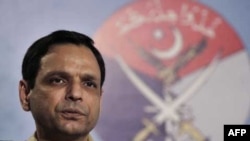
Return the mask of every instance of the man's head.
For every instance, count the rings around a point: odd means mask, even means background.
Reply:
[[[22,68],[23,80],[20,81],[19,88],[20,101],[24,110],[31,111],[36,123],[37,131],[38,136],[45,139],[69,139],[82,137],[83,139],[95,126],[99,116],[101,93],[102,95],[102,87],[105,77],[105,67],[103,59],[98,50],[94,47],[93,42],[90,38],[80,33],[68,31],[57,31],[36,41],[28,50],[23,61]]]
[[[92,52],[95,56],[98,62],[99,68],[100,66],[101,76],[101,84],[102,86],[105,78],[105,67],[103,59],[101,55],[98,50],[94,47],[94,43],[92,39],[87,36],[83,34],[72,31],[59,30],[61,31],[56,31],[45,37],[41,38],[32,44],[28,50],[27,51],[23,60],[22,68],[22,72],[23,78],[24,80],[28,81],[29,84],[31,89],[34,87],[35,83],[35,79],[38,72],[39,71],[40,63],[41,58],[46,55],[50,48],[52,48],[52,45],[68,43],[71,43],[77,45],[84,45],[92,51]]]

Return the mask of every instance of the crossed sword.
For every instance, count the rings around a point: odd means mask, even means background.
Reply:
[[[219,62],[219,55],[216,55],[208,66],[194,81],[191,85],[184,90],[182,94],[175,99],[169,103],[165,103],[165,102],[160,96],[143,82],[143,80],[138,77],[134,72],[126,63],[122,57],[123,56],[117,55],[115,58],[116,62],[117,61],[121,68],[132,83],[136,86],[143,96],[155,106],[161,112],[159,112],[155,115],[153,119],[156,124],[160,125],[169,121],[175,121],[177,122],[181,120],[180,117],[177,112],[178,108],[191,98],[206,81],[212,73],[216,68]]]

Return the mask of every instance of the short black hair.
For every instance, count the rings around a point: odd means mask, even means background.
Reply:
[[[91,38],[86,35],[73,31],[61,30],[57,30],[48,35],[41,38],[34,42],[28,49],[24,57],[22,65],[22,75],[23,79],[27,81],[28,84],[30,89],[34,88],[37,75],[40,68],[41,58],[45,56],[52,46],[58,44],[62,44],[71,43],[77,45],[84,45],[90,49],[94,55],[97,60],[100,69],[101,79],[101,86],[103,85],[105,78],[105,64],[102,56],[95,46],[94,47],[94,42]]]

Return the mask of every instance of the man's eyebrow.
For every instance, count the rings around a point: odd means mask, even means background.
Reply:
[[[46,78],[49,77],[57,75],[58,76],[69,77],[69,74],[63,71],[50,71],[52,72],[48,72],[45,76]]]
[[[83,74],[81,77],[82,80],[84,81],[88,80],[87,81],[89,80],[96,81],[98,80],[94,75],[90,74]]]

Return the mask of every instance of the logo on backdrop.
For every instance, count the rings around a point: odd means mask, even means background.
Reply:
[[[130,105],[139,106],[141,99],[145,100],[141,104],[143,108],[137,110],[143,111],[136,117],[139,122],[135,122],[135,128],[126,130],[127,121],[136,120],[123,117],[124,121],[111,128],[116,128],[110,136],[116,136],[115,131],[120,132],[133,132],[131,133],[126,133],[126,140],[141,141],[152,141],[158,139],[169,141],[209,141],[211,136],[201,129],[199,125],[195,124],[196,116],[190,102],[200,92],[198,92],[213,75],[220,63],[222,61],[243,50],[241,42],[231,27],[215,12],[206,6],[191,0],[139,0],[128,5],[122,8],[111,16],[97,32],[95,38],[96,42],[104,56],[109,57],[118,64],[119,68],[136,90],[133,95],[138,95],[136,103],[130,103]],[[145,82],[147,78],[160,84],[160,87],[153,86]],[[111,114],[102,116],[104,120],[112,118],[115,123],[115,115]],[[134,98],[130,93],[122,92],[120,94],[130,96]],[[103,133],[104,128],[97,128],[97,132]],[[123,99],[117,98],[118,103],[122,104]],[[123,130],[119,130],[119,126],[123,126]],[[135,111],[130,113],[136,115]],[[104,137],[104,141],[109,139]],[[126,89],[126,85],[122,87]],[[130,128],[134,127],[131,124]]]

